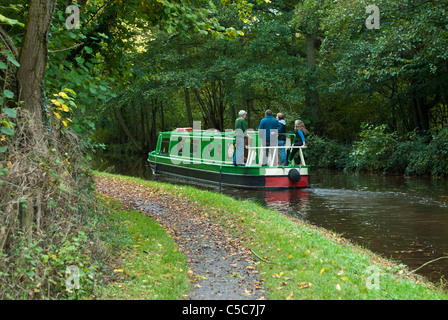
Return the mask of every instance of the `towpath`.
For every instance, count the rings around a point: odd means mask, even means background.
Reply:
[[[264,292],[258,278],[258,272],[254,267],[256,263],[248,249],[219,225],[209,220],[206,210],[187,200],[169,193],[153,189],[125,179],[100,177],[96,176],[96,191],[119,201],[127,207],[137,210],[159,222],[171,235],[179,247],[187,257],[189,266],[192,271],[190,276],[194,287],[186,299],[197,300],[253,300],[264,299]]]

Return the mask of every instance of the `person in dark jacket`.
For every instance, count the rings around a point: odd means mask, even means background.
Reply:
[[[278,132],[282,129],[280,122],[272,116],[272,111],[269,109],[265,111],[265,117],[260,121],[259,128],[259,135],[262,140],[262,147],[269,146],[277,146]],[[267,165],[267,161],[269,153],[269,149],[266,147],[266,151],[263,155],[262,165],[264,166]]]
[[[278,133],[278,146],[279,146],[278,150],[280,161],[279,161],[281,166],[284,166],[286,162],[286,152],[284,147],[286,144],[286,123],[284,119],[284,117],[285,117],[283,113],[277,113],[276,118],[280,123],[281,124],[281,128]]]
[[[304,134],[308,133],[304,123],[300,120],[296,120],[295,123],[295,130],[294,128],[295,137],[294,146],[305,146],[305,138]],[[292,148],[294,149],[289,149],[287,152],[286,162],[285,164],[286,166],[290,165],[290,160],[291,162],[294,158],[295,154],[297,153],[299,149],[297,148]]]

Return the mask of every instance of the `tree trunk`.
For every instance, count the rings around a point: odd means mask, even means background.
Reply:
[[[162,100],[160,103],[160,107],[161,123],[161,131],[163,132],[165,131],[165,127],[164,110],[164,105]],[[191,119],[190,125],[192,126],[192,116]]]
[[[208,128],[216,128],[216,125],[214,121],[214,118],[211,113],[209,109],[210,109],[207,105],[207,101],[204,101],[206,100],[202,98],[200,91],[199,90],[201,89],[194,89],[194,93],[199,104],[203,112],[204,126]]]
[[[416,99],[416,103],[418,115],[419,123],[419,128],[422,130],[429,130],[429,108],[424,98],[420,97]]]
[[[316,37],[314,34],[307,34],[306,37],[306,49],[308,66],[313,67],[315,67],[315,53],[314,49],[315,45]]]
[[[30,0],[28,19],[26,26],[25,34],[20,53],[19,61],[20,65],[17,72],[17,77],[19,86],[18,91],[18,99],[23,102],[23,108],[29,111],[31,116],[32,122],[30,125],[29,137],[31,145],[46,153],[48,146],[44,136],[43,105],[43,98],[45,95],[44,82],[47,63],[47,51],[48,35],[56,4],[56,0]]]
[[[147,120],[149,119],[145,119],[144,109],[144,105],[141,101],[140,104],[140,111],[141,129],[142,127],[141,135],[140,139],[141,145],[142,150],[145,150],[145,148],[147,145],[147,132],[145,129],[145,122],[149,121]],[[134,124],[136,128],[138,126],[136,122],[135,124]]]
[[[315,72],[316,63],[315,60],[315,47],[317,38],[315,34],[306,34],[306,47],[307,59],[308,65],[312,71],[312,75],[308,81],[307,79],[305,98],[306,102],[307,112],[313,122],[319,123],[318,117],[319,109],[320,109],[319,102],[319,93],[311,87],[315,86],[317,79],[314,72]]]
[[[189,89],[187,88],[184,89],[185,97],[185,101],[187,113],[188,122],[188,126],[192,127],[193,125],[193,120],[191,108],[191,104],[190,100]]]
[[[158,108],[157,103],[157,99],[151,109],[152,118],[151,121],[151,127],[150,134],[151,146],[153,149],[156,145],[157,137],[156,125],[157,125],[156,121],[157,117],[157,110]]]
[[[419,128],[421,130],[429,130],[429,111],[432,106],[427,102],[427,98],[425,94],[418,88],[422,86],[422,83],[417,80],[412,80],[411,84],[413,88],[412,91],[411,101],[412,111],[412,116],[415,128]],[[439,100],[435,99],[432,105],[436,105]]]
[[[121,111],[119,107],[112,107],[114,111],[115,115],[119,122],[126,135],[129,139],[134,145],[138,150],[142,150],[140,145],[137,144],[130,131],[126,124],[125,120],[123,118]]]
[[[247,115],[246,120],[248,128],[251,128],[251,112],[253,109],[253,99],[249,99],[251,100],[246,100],[246,109]]]

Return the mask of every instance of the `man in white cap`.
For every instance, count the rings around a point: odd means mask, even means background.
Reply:
[[[245,119],[247,115],[247,111],[242,110],[238,113],[239,117],[235,120],[235,128],[236,144],[236,148],[235,155],[236,153],[235,164],[237,165],[244,166],[244,155],[245,137],[247,134],[247,124]]]

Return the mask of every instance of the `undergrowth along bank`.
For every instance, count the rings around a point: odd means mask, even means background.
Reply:
[[[312,163],[314,167],[337,169],[349,172],[373,172],[383,174],[398,174],[412,176],[423,176],[444,177],[448,176],[448,129],[443,129],[437,132],[431,131],[413,131],[404,135],[390,131],[386,125],[379,125],[363,124],[357,140],[349,144],[342,143],[312,134],[307,139],[307,148],[304,152],[308,163]]]
[[[80,220],[75,214],[70,220],[60,217],[49,232],[42,231],[31,236],[17,233],[7,253],[0,254],[0,299],[5,300],[134,300],[139,299],[158,300],[170,300],[181,299],[188,293],[190,285],[185,256],[178,250],[172,238],[157,222],[137,211],[125,208],[119,203],[97,194],[96,199],[90,201],[91,207]],[[70,232],[63,228],[67,223],[72,225]]]
[[[193,187],[168,184],[128,177],[101,173],[96,173],[103,178],[121,180],[149,190],[171,195],[174,200],[191,201],[211,220],[219,223],[251,250],[259,262],[256,267],[258,269],[269,299],[287,300],[292,299],[366,300],[387,299],[426,299],[431,300],[448,298],[447,293],[427,282],[421,277],[408,275],[409,271],[401,265],[397,265],[328,231],[265,208],[249,201],[237,200],[225,195],[197,189]]]

